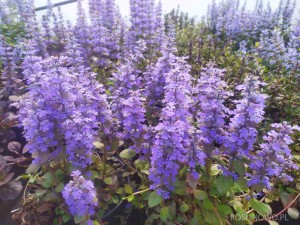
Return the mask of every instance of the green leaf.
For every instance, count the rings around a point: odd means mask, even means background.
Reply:
[[[198,181],[198,179],[194,179],[194,177],[190,174],[192,173],[188,173],[186,176],[186,180],[190,187],[194,189],[198,188],[197,187]]]
[[[299,211],[295,208],[289,208],[288,211],[287,210],[289,216],[294,219],[298,219],[299,217]]]
[[[232,206],[236,211],[237,209],[238,208],[242,208],[243,206],[243,204],[238,200],[236,199],[232,199],[234,200],[229,201],[228,205],[229,203],[229,206]]]
[[[149,163],[146,161],[139,159],[138,159],[134,161],[135,168],[139,169],[140,170],[148,170],[149,168]]]
[[[30,183],[34,183],[36,181],[37,177],[30,177],[29,182]]]
[[[51,202],[59,204],[61,200],[59,193],[58,193],[55,191],[47,191],[47,192],[43,197],[43,201],[47,202]]]
[[[169,208],[167,207],[163,207],[164,208],[161,208],[160,213],[160,217],[164,223],[165,222],[168,220],[169,214]]]
[[[172,201],[171,204],[168,205],[170,214],[170,218],[172,215],[176,215],[177,210],[176,203],[175,201]]]
[[[112,198],[113,203],[118,204],[120,201],[119,197],[117,195],[113,195]]]
[[[114,152],[115,151],[117,150],[121,143],[120,142],[118,138],[114,137],[111,142],[111,147],[110,151]]]
[[[216,180],[217,190],[220,195],[223,195],[227,193],[233,185],[234,183],[232,178],[231,177],[227,177],[220,175],[222,176],[219,176]]]
[[[185,195],[186,193],[186,183],[184,181],[180,181],[178,179],[175,183],[175,187],[174,192],[175,193],[179,195]]]
[[[207,210],[203,210],[203,215],[204,219],[207,223],[204,224],[215,225],[221,225],[221,224],[225,225],[226,223],[227,222],[223,220],[225,219],[221,219],[222,223],[220,221],[218,217],[214,211]]]
[[[248,189],[247,180],[244,178],[239,178],[238,180],[234,182],[234,185],[238,190],[239,191],[241,192],[249,190]]]
[[[141,170],[141,172],[146,174],[149,175],[150,174],[149,170]]]
[[[133,150],[129,149],[127,149],[123,150],[120,154],[120,157],[127,159],[129,159],[133,158],[136,154],[137,153]]]
[[[115,193],[120,195],[124,195],[124,189],[122,188],[118,188],[115,192]]]
[[[156,220],[160,218],[160,214],[159,216],[157,213],[153,213],[148,216],[146,222],[145,220],[145,224],[153,224]]]
[[[154,192],[151,192],[148,199],[148,203],[149,207],[153,207],[159,205],[162,201],[163,200],[162,197],[157,194],[156,191],[152,191]]]
[[[210,175],[213,176],[217,176],[221,171],[219,168],[220,165],[218,164],[213,164],[211,168]]]
[[[130,194],[134,193],[133,192],[133,190],[131,186],[127,184],[125,184],[124,189],[125,193]]]
[[[179,216],[177,217],[176,218],[176,222],[181,223],[183,223],[185,220],[183,216]]]
[[[63,214],[62,217],[62,219],[63,223],[67,223],[71,218],[71,215],[67,214]]]
[[[60,182],[55,188],[56,193],[57,192],[61,192],[63,190],[64,186],[65,186],[63,182]]]
[[[113,182],[112,178],[110,177],[108,177],[104,179],[104,181],[107,185],[111,185]]]
[[[59,169],[57,170],[56,170],[54,174],[55,174],[56,178],[60,181],[64,181],[63,180],[65,176],[64,172],[60,169]]]
[[[59,221],[58,218],[55,218],[53,222],[53,225],[59,225]]]
[[[96,141],[97,142],[93,142],[93,144],[95,147],[95,148],[103,150],[104,148],[104,144],[102,142]]]
[[[229,206],[225,205],[218,205],[217,208],[220,213],[225,216],[231,214],[232,212],[232,210]]]
[[[97,221],[93,221],[93,225],[99,225],[101,224]]]
[[[252,198],[250,201],[250,206],[259,214],[263,216],[268,216],[272,214],[272,210],[270,206],[257,200]]]
[[[243,161],[241,160],[235,160],[233,163],[234,169],[240,176],[244,176],[245,172],[245,165]]]
[[[184,213],[188,211],[189,209],[189,205],[185,203],[183,203],[182,205],[181,203],[180,210],[183,214]]]
[[[78,224],[84,221],[86,218],[85,216],[79,216],[75,215],[74,218],[75,223]]]
[[[201,210],[196,209],[193,216],[194,216],[194,218],[198,219],[198,221],[202,219],[202,212],[199,211]]]
[[[293,155],[293,158],[299,162],[300,162],[300,155]]]
[[[280,196],[281,200],[282,203],[285,208],[293,199],[288,193],[284,192],[282,192]]]
[[[198,225],[199,223],[198,224],[199,219],[195,218],[191,218],[193,219],[189,222],[189,225]]]
[[[132,202],[135,198],[135,197],[136,196],[132,195],[128,197],[127,200],[128,202]]]
[[[236,214],[237,215],[239,216],[239,220],[242,221],[246,221],[244,220],[248,219],[248,215],[246,211],[242,208],[237,206],[236,208],[235,206]]]
[[[268,221],[270,225],[279,225],[279,223],[275,221]]]
[[[249,213],[247,218],[251,220],[255,220],[256,218],[255,219],[256,215],[254,212],[251,212],[250,215]]]
[[[90,170],[89,173],[90,171],[92,175],[91,178],[92,180],[96,178],[100,178],[100,173],[99,172],[94,170]]]
[[[182,177],[188,172],[186,171],[188,171],[186,166],[185,166],[179,170],[179,176]]]
[[[21,97],[13,95],[11,95],[10,97],[9,95],[9,100],[15,102],[22,100],[21,99]]]
[[[56,207],[55,210],[56,215],[61,215],[63,211],[59,208],[61,207]]]
[[[204,208],[208,210],[213,210],[214,207],[212,202],[211,202],[209,198],[205,198],[207,199],[204,199],[203,204]]]
[[[296,189],[290,188],[287,187],[286,190],[291,193],[298,194],[299,193]]]
[[[264,184],[260,183],[258,184],[253,185],[253,188],[257,191],[255,192],[259,192],[263,191],[264,187]]]
[[[208,194],[204,191],[200,190],[194,190],[193,194],[194,192],[194,197],[199,200],[203,200],[207,198],[208,198]]]
[[[42,186],[46,188],[48,188],[56,186],[56,179],[53,172],[52,171],[48,171],[42,178],[43,179]]]

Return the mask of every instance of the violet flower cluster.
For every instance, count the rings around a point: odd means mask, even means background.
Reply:
[[[200,75],[197,85],[194,89],[194,112],[198,126],[199,132],[198,137],[200,141],[204,151],[207,157],[211,157],[214,150],[215,143],[216,144],[220,145],[224,143],[225,135],[225,120],[228,116],[229,110],[224,103],[232,94],[232,93],[226,90],[228,84],[222,80],[225,70],[216,69],[212,64],[209,68],[204,68]]]
[[[299,37],[297,33],[297,26],[295,26],[295,30],[290,33],[289,41],[287,43],[284,36],[285,34],[278,28],[262,30],[258,42],[256,42],[255,46],[250,49],[247,49],[247,44],[249,44],[245,40],[240,42],[240,51],[243,53],[249,52],[257,54],[258,57],[262,58],[264,63],[268,68],[275,69],[281,71],[292,71],[296,72],[299,66],[300,61],[299,54],[299,48],[300,46]]]
[[[101,18],[99,14],[96,13],[92,19],[91,23],[91,27],[90,34],[84,34],[89,37],[88,41],[88,45],[91,46],[91,51],[89,57],[93,57],[92,58],[93,67],[98,68],[103,68],[108,65],[108,61],[109,51],[106,45],[107,45],[108,38],[107,33],[108,35],[108,30],[104,27],[102,18]]]
[[[90,215],[95,215],[95,207],[98,205],[98,201],[96,191],[93,182],[89,180],[87,180],[82,176],[80,171],[77,170],[72,172],[71,177],[72,175],[72,180],[65,186],[62,192],[63,197],[68,207],[70,212],[73,216],[86,217],[87,223],[88,224],[92,222],[89,219]]]
[[[126,39],[127,45],[128,50],[131,50],[136,44],[140,40],[144,40],[146,43],[150,51],[154,51],[155,53],[156,48],[160,49],[161,40],[162,22],[160,2],[156,7],[154,0],[130,0],[130,14],[131,30],[128,34]]]
[[[236,87],[237,90],[241,91],[242,99],[233,101],[236,103],[236,108],[232,112],[232,117],[229,124],[228,130],[228,134],[225,141],[224,145],[227,149],[229,155],[235,159],[238,157],[249,157],[253,150],[253,146],[256,141],[258,133],[257,129],[257,125],[263,120],[266,95],[260,93],[260,87],[265,84],[261,82],[258,77],[251,74],[249,74],[245,80],[243,84]]]
[[[194,131],[194,127],[190,124],[191,116],[189,110],[192,102],[191,95],[191,77],[189,73],[190,68],[186,63],[184,58],[177,57],[175,62],[171,64],[172,68],[169,72],[165,74],[165,95],[163,101],[164,106],[162,110],[161,121],[156,127],[155,129],[157,133],[155,137],[154,144],[152,148],[151,166],[149,178],[153,183],[152,188],[156,188],[160,187],[157,191],[165,198],[169,198],[169,191],[174,190],[174,185],[179,169],[182,164],[193,164],[193,161],[201,161],[204,157],[196,158],[191,157],[192,152],[189,151],[191,144],[191,136]]]
[[[228,37],[232,39],[242,38],[243,39],[251,38],[255,40],[259,37],[260,31],[265,29],[272,30],[275,26],[281,29],[286,31],[291,25],[291,21],[294,10],[295,2],[290,0],[286,1],[280,1],[279,5],[275,11],[273,12],[269,2],[265,8],[262,0],[256,1],[255,9],[251,11],[246,9],[246,1],[240,9],[241,2],[238,0],[229,0],[221,2],[218,5],[214,0],[209,7],[208,12],[208,17],[207,23],[211,30],[221,37],[224,33]]]
[[[143,136],[146,132],[145,119],[145,100],[140,89],[143,83],[143,79],[139,68],[139,64],[144,60],[144,56],[141,52],[144,48],[144,42],[140,42],[137,47],[127,53],[125,57],[118,67],[112,78],[114,85],[112,92],[113,93],[111,106],[114,118],[116,122],[115,127],[117,127],[118,133],[119,138],[126,140],[131,140],[134,144],[129,148],[134,149],[139,153],[142,149],[142,144]]]
[[[123,100],[122,105],[121,113],[122,115],[122,131],[121,138],[125,140],[130,139],[134,141],[136,145],[132,147],[137,150],[135,151],[140,151],[140,150],[142,143],[142,138],[146,131],[145,118],[145,106],[144,108],[145,99],[144,99],[139,91],[131,91],[129,94],[128,98]]]
[[[270,32],[269,30],[263,30],[260,36],[260,39],[258,47],[253,51],[257,53],[258,53],[259,57],[260,57],[267,61],[272,66],[284,65],[283,64],[285,59],[286,49],[283,37],[280,30],[278,29],[274,29],[274,30]]]
[[[37,61],[30,65],[26,65],[26,63],[31,63],[31,59],[25,59],[24,64],[29,68],[26,76],[29,87],[28,95],[21,101],[20,117],[20,121],[24,128],[26,138],[29,142],[27,145],[29,152],[33,154],[34,159],[33,164],[40,165],[50,160],[60,158],[65,151],[67,153],[69,161],[71,161],[75,167],[84,168],[91,163],[91,158],[93,151],[93,144],[94,138],[97,133],[98,122],[103,130],[109,129],[106,125],[110,120],[110,113],[105,95],[102,86],[96,82],[95,75],[87,71],[84,67],[80,67],[76,70],[72,67],[67,67],[68,58],[64,57],[51,57],[44,60]]]
[[[12,90],[13,87],[16,86],[16,82],[18,77],[17,70],[18,67],[17,66],[15,62],[13,48],[7,44],[5,37],[0,34],[0,57],[2,62],[3,70],[1,74],[1,79],[6,88]]]
[[[177,60],[175,54],[177,49],[173,47],[173,42],[171,38],[164,37],[161,53],[163,55],[157,59],[155,65],[150,64],[147,68],[145,74],[144,72],[146,86],[145,95],[147,98],[147,105],[149,110],[151,114],[160,112],[162,107],[162,101],[164,97],[165,79],[165,75],[171,71],[173,63]]]
[[[255,156],[251,157],[251,161],[249,165],[252,174],[248,174],[250,178],[248,185],[251,186],[259,184],[263,184],[265,186],[270,189],[271,187],[271,179],[277,179],[281,180],[286,183],[293,180],[293,179],[288,173],[289,170],[297,169],[299,168],[293,161],[293,157],[290,150],[288,146],[293,143],[293,142],[290,136],[295,130],[300,131],[300,128],[297,126],[291,126],[284,122],[280,124],[272,124],[273,130],[268,131],[268,132],[263,138],[264,142],[260,144],[260,149]]]

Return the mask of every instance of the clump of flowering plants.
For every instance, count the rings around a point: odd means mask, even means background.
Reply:
[[[82,1],[78,0],[78,18],[75,25],[65,23],[60,10],[56,11],[48,1],[49,7],[40,24],[36,17],[32,1],[16,0],[0,11],[2,24],[9,24],[8,9],[13,7],[17,19],[24,24],[26,34],[17,38],[18,45],[12,47],[1,37],[1,80],[6,92],[14,93],[14,97],[5,96],[5,106],[14,111],[14,118],[18,120],[27,143],[23,151],[33,156],[31,164],[20,178],[28,179],[22,207],[14,216],[23,224],[52,224],[59,225],[73,222],[80,225],[103,224],[124,202],[130,202],[123,211],[128,214],[136,207],[146,214],[145,224],[236,224],[250,224],[262,219],[274,225],[270,203],[280,197],[286,210],[293,219],[299,214],[295,202],[300,196],[297,192],[297,166],[291,148],[299,127],[290,122],[285,122],[283,117],[276,118],[268,103],[274,101],[274,96],[268,88],[274,81],[269,77],[277,70],[292,77],[292,83],[297,81],[298,55],[297,29],[289,34],[291,6],[281,4],[275,12],[262,8],[262,1],[257,1],[255,12],[239,8],[239,1],[230,1],[217,5],[213,1],[207,20],[195,25],[195,21],[173,12],[166,18],[166,33],[163,28],[161,3],[156,4],[154,0],[130,0],[130,24],[125,22],[113,0],[89,0],[89,12],[85,12]],[[125,222],[126,218],[121,216],[119,223]],[[294,119],[297,111],[289,114]],[[286,46],[284,40],[291,40]],[[0,170],[7,170],[5,165]]]

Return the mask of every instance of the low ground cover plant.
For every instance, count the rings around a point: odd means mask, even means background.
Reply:
[[[53,8],[51,2],[41,21],[37,20],[33,1],[29,0],[0,1],[3,6],[0,10],[0,60],[1,64],[0,127],[0,167],[0,200],[4,202],[16,198],[23,191],[23,196],[20,206],[12,217],[21,224],[71,224],[90,225],[105,224],[118,207],[124,206],[122,212],[115,216],[120,224],[125,224],[132,211],[137,210],[145,215],[144,224],[182,224],[241,225],[264,221],[277,225],[279,216],[286,212],[293,220],[299,217],[297,205],[300,194],[299,161],[299,78],[299,51],[300,43],[299,22],[292,23],[293,1],[281,2],[275,10],[257,0],[255,10],[248,10],[236,0],[229,0],[218,4],[213,1],[208,10],[208,16],[199,21],[175,9],[163,18],[162,4],[153,0],[130,0],[130,21],[124,20],[113,0],[89,0],[87,12],[82,1],[78,0],[77,23],[66,22],[60,9]],[[274,214],[270,205],[280,199],[284,208],[279,214]],[[10,170],[16,166],[26,167],[23,174],[16,176]],[[22,129],[22,141],[15,140],[13,129]]]

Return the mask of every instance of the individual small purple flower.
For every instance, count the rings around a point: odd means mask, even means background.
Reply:
[[[87,222],[86,220],[86,225],[94,225],[94,222],[92,220],[88,220]]]
[[[84,217],[89,218],[90,215],[94,215],[95,213],[95,208],[98,204],[98,201],[96,191],[93,182],[89,180],[87,180],[82,176],[80,171],[77,170],[72,172],[71,177],[72,175],[72,180],[65,186],[62,192],[63,197],[65,201],[65,202],[68,206],[70,213],[74,216]],[[89,224],[90,219],[86,222]]]
[[[198,180],[200,178],[200,174],[198,172],[194,171],[193,170],[190,174],[191,176],[194,180]]]

